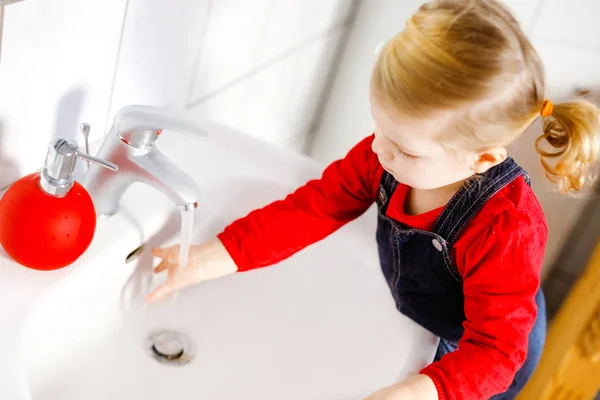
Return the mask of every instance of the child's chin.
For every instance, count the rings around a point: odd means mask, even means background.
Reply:
[[[415,189],[423,189],[420,185],[413,182],[414,181],[404,179],[400,179],[394,175],[393,175],[395,179],[398,183],[409,187]]]
[[[412,187],[413,188],[420,189],[418,182],[417,183],[415,179],[411,179],[408,177],[399,176],[399,174],[396,174],[390,171],[387,171],[393,176],[395,180],[401,184]]]
[[[424,184],[424,182],[417,179],[408,179],[401,177],[395,176],[397,175],[392,174],[396,180],[397,181],[401,184],[408,186],[414,189],[421,190],[430,190],[435,189],[440,187],[435,185],[430,185]]]

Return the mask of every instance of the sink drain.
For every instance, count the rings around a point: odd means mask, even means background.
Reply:
[[[191,339],[187,336],[179,332],[167,330],[162,330],[153,333],[147,338],[146,348],[149,355],[156,360],[164,364],[177,365],[184,365],[193,360],[194,350]]]

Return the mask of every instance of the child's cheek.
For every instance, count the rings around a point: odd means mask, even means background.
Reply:
[[[418,188],[422,184],[423,179],[427,179],[428,172],[418,165],[420,164],[414,160],[400,160],[395,163],[394,168],[394,176],[398,182],[405,184],[412,187]]]

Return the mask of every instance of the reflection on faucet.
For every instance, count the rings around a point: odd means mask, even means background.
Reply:
[[[20,172],[18,166],[15,161],[10,158],[3,149],[2,145],[3,135],[4,134],[2,121],[0,121],[0,195],[15,181],[20,177]]]
[[[93,199],[98,215],[109,216],[119,211],[119,201],[128,187],[135,182],[143,182],[155,188],[167,196],[176,204],[184,209],[195,209],[200,196],[200,191],[193,179],[180,169],[160,151],[156,148],[155,143],[161,134],[163,128],[202,139],[208,136],[204,130],[163,109],[147,106],[130,106],[122,109],[116,115],[111,129],[105,138],[96,156],[119,165],[119,172],[115,174],[106,174],[102,168],[91,166],[85,180],[84,185]]]

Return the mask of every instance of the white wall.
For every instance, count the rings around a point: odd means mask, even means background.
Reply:
[[[92,139],[101,137],[110,125],[115,112],[124,105],[139,103],[164,106],[216,121],[249,133],[271,143],[302,150],[311,123],[341,36],[347,28],[353,0],[102,0],[24,0],[5,7],[0,66],[0,188],[20,175],[37,170],[43,163],[48,140],[53,134],[75,138],[81,143],[78,127],[83,120],[92,123]]]
[[[196,77],[196,84],[190,98],[190,107],[195,111],[209,116],[214,115],[256,135],[263,135],[272,141],[283,145],[289,143],[298,150],[303,149],[305,139],[313,119],[326,76],[333,62],[333,56],[346,27],[352,1],[345,0],[325,1],[271,1],[269,6],[260,11],[269,13],[268,21],[258,33],[244,25],[224,24],[226,14],[211,20],[206,43],[201,54],[199,73]],[[216,69],[208,66],[211,59],[229,59],[228,63],[241,65],[235,73],[233,80]],[[239,101],[246,105],[238,111],[226,108],[230,101]],[[236,53],[239,49],[249,45],[256,42],[256,51]],[[281,104],[294,104],[294,107],[273,107]],[[256,0],[248,3],[255,7],[257,3],[265,2]],[[212,29],[218,33],[210,40]],[[215,72],[212,76],[203,71]],[[220,42],[218,46],[208,45]]]
[[[359,140],[373,131],[368,102],[368,87],[371,69],[375,59],[374,50],[379,42],[390,37],[402,29],[405,21],[423,2],[419,0],[366,0],[361,2],[342,57],[320,126],[315,134],[311,154],[317,159],[328,162],[344,155],[349,148]],[[600,12],[600,3],[596,0],[507,0],[508,4],[514,9],[519,19],[537,47],[545,63],[549,82],[550,96],[555,101],[572,96],[576,87],[600,88],[600,29],[596,20]],[[539,125],[534,125],[511,150],[511,154],[526,168],[532,177],[535,190],[545,211],[550,231],[545,266],[551,264],[586,201],[566,198],[554,193],[541,168],[533,146],[534,139],[541,133]]]

